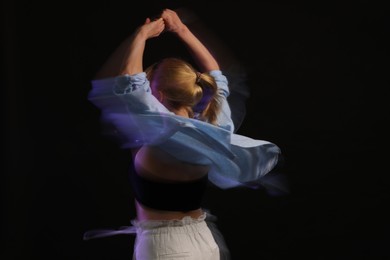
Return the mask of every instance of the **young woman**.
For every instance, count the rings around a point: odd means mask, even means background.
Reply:
[[[164,259],[229,259],[229,253],[218,232],[207,220],[209,213],[202,208],[202,200],[209,181],[221,188],[229,188],[238,186],[259,184],[260,179],[274,168],[278,162],[280,150],[276,145],[268,141],[256,140],[236,134],[227,98],[229,94],[228,80],[221,70],[217,61],[205,46],[181,20],[176,12],[166,8],[156,20],[147,19],[111,56],[94,81],[89,99],[102,110],[103,119],[115,126],[123,147],[131,150],[133,163],[130,172],[130,181],[134,195],[137,215],[130,228],[108,232],[86,232],[85,239],[123,233],[136,233],[136,242],[134,246],[134,259],[141,260]],[[196,62],[196,67],[184,60],[176,57],[164,58],[144,70],[143,57],[147,40],[157,37],[165,31],[176,35],[187,48]]]

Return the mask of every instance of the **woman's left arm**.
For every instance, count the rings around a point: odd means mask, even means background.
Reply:
[[[122,75],[126,74],[131,75],[143,72],[143,58],[146,42],[148,39],[153,38],[159,36],[165,27],[164,22],[162,18],[152,21],[148,17],[144,24],[138,28],[132,36],[122,64],[120,74]]]
[[[143,58],[146,42],[148,39],[159,36],[163,31],[165,27],[163,19],[159,19],[152,21],[148,18],[146,18],[145,23],[140,26],[118,46],[114,52],[109,57],[95,76],[95,79],[100,79],[114,77],[125,74],[133,75],[143,71]]]

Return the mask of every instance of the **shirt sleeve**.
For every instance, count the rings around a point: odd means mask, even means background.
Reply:
[[[122,75],[120,76],[102,79],[92,81],[92,88],[89,93],[88,98],[92,103],[103,111],[103,113],[124,113],[128,112],[137,114],[140,113],[147,113],[152,111],[164,113],[172,113],[164,106],[152,95],[149,82],[146,77],[146,73],[142,72],[134,75]]]
[[[220,95],[221,101],[221,111],[217,117],[217,124],[218,126],[230,131],[230,132],[234,132],[235,131],[235,127],[231,116],[231,109],[227,100],[227,99],[229,95],[230,94],[228,85],[228,81],[225,75],[222,74],[222,71],[218,70],[213,70],[209,72],[211,76],[213,76],[215,80],[218,87],[218,94]]]
[[[169,110],[156,99],[152,94],[149,81],[146,77],[146,72],[136,74],[132,75],[124,75],[116,77],[115,83],[113,87],[114,94],[118,96],[127,107],[128,111],[132,113],[159,112],[173,114]]]

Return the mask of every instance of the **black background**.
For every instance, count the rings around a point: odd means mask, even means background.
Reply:
[[[388,115],[389,62],[388,58],[390,25],[388,8],[372,1],[331,2],[327,1],[286,2],[274,1],[163,1],[135,3],[135,1],[79,2],[8,2],[2,5],[4,74],[2,80],[4,120],[3,136],[5,160],[1,183],[2,199],[1,227],[2,241],[1,259],[131,259],[134,236],[119,236],[88,241],[82,241],[83,231],[95,228],[115,228],[127,224],[134,215],[133,203],[127,177],[128,153],[100,134],[99,112],[87,99],[91,79],[111,51],[148,16],[155,14],[164,7],[174,8],[185,6],[194,11],[224,43],[246,67],[251,95],[247,101],[247,115],[238,133],[254,138],[272,141],[280,146],[286,158],[283,173],[288,180],[290,191],[286,194],[273,195],[261,190],[242,189],[222,190],[211,187],[206,195],[205,206],[218,217],[218,224],[235,259],[388,259],[389,234],[390,230],[388,209],[389,203],[386,130]],[[152,59],[181,49],[169,44],[150,50]]]

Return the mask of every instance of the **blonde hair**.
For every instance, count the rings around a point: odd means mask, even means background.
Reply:
[[[213,77],[207,73],[199,73],[190,63],[178,58],[164,58],[159,62],[152,65],[145,70],[147,77],[151,84],[153,90],[161,91],[164,96],[164,101],[167,105],[168,109],[177,109],[185,107],[190,117],[206,121],[212,124],[216,124],[218,114],[221,108],[219,98],[217,85]]]

